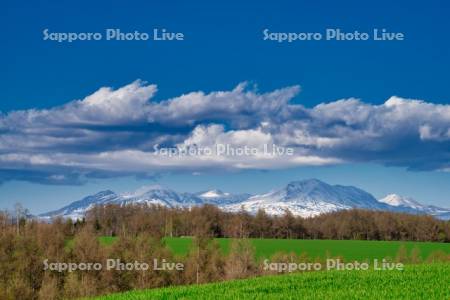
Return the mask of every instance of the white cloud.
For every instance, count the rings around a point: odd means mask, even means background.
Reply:
[[[0,116],[0,180],[22,179],[36,180],[42,174],[51,183],[77,181],[77,176],[118,176],[122,174],[140,175],[163,170],[188,170],[194,173],[216,168],[231,170],[242,169],[268,169],[341,163],[346,161],[367,162],[402,166],[412,169],[441,170],[450,169],[450,105],[428,103],[424,101],[392,97],[380,105],[374,105],[352,98],[321,104],[311,108],[288,103],[301,89],[297,86],[283,88],[266,94],[247,89],[246,84],[241,84],[231,91],[193,92],[159,102],[151,101],[158,87],[140,81],[136,81],[119,89],[103,88],[81,100],[76,100],[62,106],[44,110],[34,110],[14,111]],[[157,157],[152,153],[155,144],[167,147],[188,146],[212,147],[218,144],[225,144],[231,147],[254,147],[261,149],[265,145],[276,145],[295,149],[295,156],[252,155],[243,157],[226,155],[166,158]]]

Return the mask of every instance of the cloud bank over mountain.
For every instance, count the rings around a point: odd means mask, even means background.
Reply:
[[[392,97],[380,105],[374,105],[352,98],[325,103],[310,108],[290,102],[301,91],[299,86],[286,87],[267,93],[260,93],[243,83],[230,91],[192,92],[162,101],[153,101],[157,86],[140,81],[136,81],[118,89],[104,87],[83,99],[70,102],[65,105],[48,109],[34,109],[8,112],[0,115],[0,181],[21,180],[51,184],[84,184],[90,177],[101,178],[128,175],[151,176],[164,171],[185,171],[192,172],[220,169],[233,171],[245,169],[271,169],[356,162],[370,162],[384,165],[405,167],[411,170],[425,170],[446,171],[450,170],[450,105],[428,103],[424,101]],[[155,155],[155,148],[190,147],[213,147],[220,144],[236,148],[250,147],[261,149],[265,144],[294,149],[293,155],[272,155],[260,152],[248,155],[188,155],[171,157]]]

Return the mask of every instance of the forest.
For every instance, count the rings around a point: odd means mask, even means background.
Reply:
[[[189,208],[169,208],[161,206],[134,205],[122,207],[115,205],[95,206],[89,211],[85,219],[74,224],[67,220],[68,230],[73,232],[80,223],[93,227],[95,231],[104,236],[112,236],[128,234],[135,235],[142,233],[147,233],[155,237],[168,236],[187,236],[249,238],[323,239],[382,240],[428,241],[450,242],[450,225],[448,221],[442,221],[426,215],[414,215],[379,211],[357,210],[345,210],[324,214],[310,218],[297,217],[288,211],[280,216],[271,216],[260,210],[254,215],[242,211],[235,213],[225,212],[212,205]]]

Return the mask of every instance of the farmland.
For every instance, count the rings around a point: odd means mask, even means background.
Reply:
[[[402,245],[410,252],[413,248],[417,248],[422,258],[426,258],[434,251],[442,251],[450,254],[450,243],[418,242],[394,241],[371,241],[349,240],[311,240],[289,239],[250,239],[251,242],[255,249],[255,254],[257,258],[268,258],[278,252],[294,252],[298,254],[306,253],[310,258],[332,256],[334,257],[339,256],[349,260],[371,260],[376,258],[381,259],[387,257],[394,258]],[[165,238],[164,241],[174,254],[183,256],[187,254],[192,243],[192,238]],[[230,243],[232,239],[224,238],[216,239],[225,255],[228,253]],[[100,242],[104,245],[111,245],[117,239],[113,237],[101,237]]]
[[[260,277],[249,279],[201,285],[173,287],[149,290],[133,291],[120,294],[112,294],[94,299],[101,300],[154,299],[450,299],[450,286],[448,282],[450,275],[450,264],[424,264],[422,265],[409,265],[402,271],[332,271],[301,273],[285,275]]]
[[[75,226],[76,233],[71,235],[74,227],[66,225],[64,258],[108,262],[111,258],[120,260],[121,267],[112,269],[103,268],[97,272],[79,272],[75,274],[61,275],[64,279],[64,286],[57,291],[67,299],[85,297],[106,297],[102,299],[222,299],[224,293],[231,299],[265,298],[280,299],[314,298],[322,299],[363,298],[446,299],[447,294],[445,278],[449,276],[450,246],[450,230],[448,223],[424,216],[360,211],[340,212],[307,221],[286,216],[274,218],[244,218],[240,215],[222,215],[220,211],[207,207],[185,212],[165,211],[127,207],[98,212],[95,217]],[[139,272],[145,268],[132,267],[137,264],[147,266],[148,272]],[[173,264],[180,264],[184,268],[174,271]],[[327,267],[331,264],[340,265],[339,269]],[[50,281],[54,290],[59,288]],[[249,237],[237,239],[229,237]]]
[[[227,289],[231,298],[304,298],[312,295],[318,298],[342,298],[352,291],[360,298],[402,298],[447,298],[446,284],[441,278],[448,278],[448,265],[450,261],[450,224],[427,217],[366,212],[349,212],[347,229],[335,233],[326,233],[343,219],[331,214],[327,222],[316,220],[319,231],[288,216],[266,220],[275,227],[248,218],[246,227],[238,222],[240,215],[223,215],[219,221],[220,211],[199,208],[193,215],[183,215],[175,222],[176,212],[170,212],[173,218],[167,218],[168,211],[149,208],[130,212],[128,207],[116,207],[104,215],[100,211],[97,218],[90,218],[78,223],[58,219],[51,223],[28,221],[16,223],[8,214],[0,215],[0,278],[0,299],[75,299],[129,293],[114,299],[134,299],[140,295],[146,299],[163,298],[219,298],[215,289]],[[364,228],[365,222],[356,222],[371,217],[378,220],[379,227]],[[390,220],[402,231],[395,232],[382,226]],[[199,221],[193,225],[179,226],[187,218]],[[223,237],[249,236],[245,239],[221,238]],[[375,292],[381,293],[379,297],[373,297]],[[179,237],[166,237],[172,233]],[[208,216],[215,222],[209,223]],[[324,239],[311,239],[316,236]],[[272,237],[262,239],[258,236]]]

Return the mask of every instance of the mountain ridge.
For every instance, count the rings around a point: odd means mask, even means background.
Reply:
[[[279,215],[288,210],[295,215],[303,217],[311,217],[330,212],[352,208],[420,214],[427,214],[439,218],[450,219],[450,209],[421,204],[413,199],[392,194],[378,200],[371,194],[357,187],[340,185],[331,185],[317,179],[290,181],[286,186],[271,191],[267,193],[254,195],[248,194],[233,194],[214,189],[193,193],[180,193],[158,185],[144,186],[133,192],[117,194],[110,190],[106,190],[89,196],[56,210],[39,215],[40,218],[49,219],[56,217],[78,219],[83,217],[87,211],[95,205],[115,204],[122,205],[138,204],[155,205],[161,205],[169,207],[183,207],[188,208],[205,204],[213,204],[226,211],[235,212],[243,209],[251,213],[255,213],[261,208],[271,215]]]

